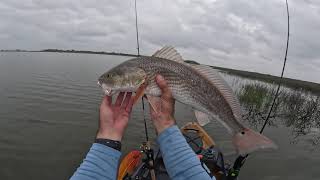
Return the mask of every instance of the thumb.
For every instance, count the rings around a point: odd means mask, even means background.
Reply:
[[[170,90],[166,81],[163,76],[159,75],[157,75],[156,78],[156,82],[159,87],[160,88],[162,93],[161,98],[167,101],[171,101],[172,97],[172,95],[171,90]]]

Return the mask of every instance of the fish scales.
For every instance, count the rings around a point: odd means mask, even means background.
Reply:
[[[268,138],[248,128],[241,124],[242,118],[240,104],[227,83],[222,79],[218,73],[208,66],[198,65],[187,65],[183,60],[179,53],[172,47],[165,47],[158,51],[152,57],[143,56],[129,60],[117,66],[100,76],[98,83],[102,88],[106,95],[111,95],[117,92],[137,92],[137,97],[141,96],[143,92],[148,95],[155,96],[160,96],[161,92],[154,80],[157,74],[161,74],[165,78],[174,98],[179,101],[194,108],[196,117],[200,124],[204,125],[213,119],[222,123],[232,134],[232,141],[238,153],[242,155],[252,152],[258,149],[269,148],[276,148],[277,146]]]
[[[177,62],[161,58],[153,57],[143,57],[141,58],[136,58],[125,62],[124,66],[130,65],[139,67],[144,70],[147,74],[147,84],[150,86],[145,93],[149,95],[158,96],[160,95],[160,91],[158,87],[154,81],[156,74],[160,74],[164,76],[172,92],[175,99],[183,103],[191,105],[194,108],[207,113],[213,116],[216,116],[219,121],[223,121],[220,119],[229,119],[225,123],[229,126],[231,130],[241,131],[243,127],[234,117],[231,107],[225,102],[223,97],[219,91],[212,83],[202,76],[191,67],[185,65]]]

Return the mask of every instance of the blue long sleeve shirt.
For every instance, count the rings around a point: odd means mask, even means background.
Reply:
[[[197,179],[206,180],[213,180],[206,172],[201,165],[200,161],[194,152],[188,144],[177,126],[173,126],[166,129],[158,136],[157,141],[160,147],[162,154],[164,163],[166,168],[169,175],[172,180],[190,180]],[[73,175],[70,180],[116,180],[119,161],[120,160],[121,152],[109,147],[100,144],[94,143],[90,149],[86,157],[83,162]]]

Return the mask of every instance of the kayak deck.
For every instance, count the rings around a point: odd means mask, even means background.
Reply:
[[[189,122],[180,128],[181,133],[183,134],[187,142],[193,150],[198,156],[201,162],[205,164],[210,172],[212,176],[213,174],[218,180],[222,179],[222,172],[215,163],[206,163],[206,153],[214,152],[217,157],[219,152],[215,149],[216,144],[212,138],[208,134],[198,123],[194,122]],[[149,165],[141,156],[146,154],[142,149],[141,151],[133,150],[125,156],[121,162],[119,171],[118,176],[118,180],[137,178],[139,175],[139,179],[146,180],[153,179],[150,174],[151,173],[148,169]],[[166,171],[159,148],[160,147],[156,147],[154,153],[154,163],[153,170],[156,175],[156,180],[165,180],[170,179]]]

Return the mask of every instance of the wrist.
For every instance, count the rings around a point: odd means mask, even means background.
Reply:
[[[106,131],[99,130],[96,136],[97,139],[108,139],[116,141],[120,141],[121,143],[122,138],[122,134],[116,133],[117,132],[112,132],[112,130]]]
[[[159,134],[166,130],[166,129],[171,127],[175,125],[175,121],[172,117],[168,117],[167,119],[166,117],[166,120],[159,121],[161,122],[157,125],[156,124],[155,122],[157,133]]]
[[[121,151],[121,143],[122,142],[118,141],[107,139],[96,138],[95,141],[95,143],[101,144],[107,146],[116,150]]]

